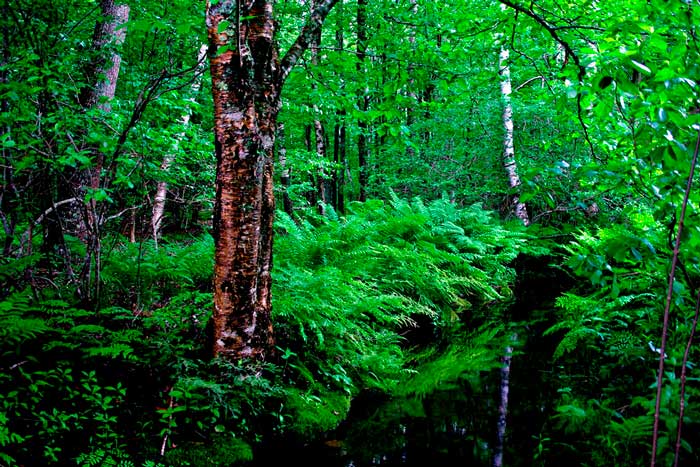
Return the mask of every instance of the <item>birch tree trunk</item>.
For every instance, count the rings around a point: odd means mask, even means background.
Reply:
[[[326,173],[324,167],[327,155],[325,128],[320,118],[321,113],[316,102],[313,102],[312,107],[314,118],[313,124],[314,132],[316,157],[320,164],[316,174],[316,185],[319,215],[325,216],[325,205],[330,204],[329,193],[329,181]],[[321,30],[319,29],[313,36],[310,46],[311,58],[311,62],[314,67],[318,64],[318,60],[319,48],[321,44]],[[310,5],[312,11],[319,2],[316,0],[311,0]],[[318,86],[315,81],[312,86],[314,91],[317,91]]]
[[[503,104],[504,147],[502,160],[510,189],[516,189],[521,184],[517,171],[514,147],[514,134],[513,113],[511,101],[512,88],[511,84],[509,62],[509,50],[502,46],[499,56],[499,64],[500,86]],[[497,439],[493,463],[493,467],[503,467],[503,455],[507,422],[509,395],[509,379],[511,370],[513,346],[508,345],[502,358],[499,411],[497,426]],[[522,221],[525,226],[529,225],[530,221],[525,204],[520,201],[517,193],[512,196],[512,204],[516,216]],[[510,338],[512,342],[517,341],[517,334],[513,333]],[[501,39],[497,34],[496,40]]]
[[[159,181],[157,186],[153,204],[151,225],[154,242],[157,249],[164,214],[167,195],[167,181]],[[184,137],[184,129],[189,125],[190,117],[189,107],[181,118],[183,131],[175,135],[173,152],[165,155],[161,164],[161,171],[166,172],[169,168],[178,150],[179,143]],[[192,84],[191,89],[192,96],[188,101],[195,102],[195,97],[201,86],[201,72],[205,62],[204,60],[208,49],[208,45],[201,45],[198,55],[198,65],[195,71],[196,77]]]
[[[291,48],[281,60],[274,37],[276,29],[272,0],[221,0],[214,4],[207,2],[206,17],[213,94],[217,167],[213,233],[215,241],[214,310],[210,325],[213,355],[234,359],[252,359],[263,360],[273,352],[270,291],[271,279],[274,205],[273,186],[273,157],[281,88],[292,68],[309,45],[337,0],[325,0],[315,8]]]
[[[514,133],[513,114],[511,99],[511,95],[512,89],[510,76],[509,59],[509,50],[502,46],[499,58],[499,74],[501,78],[500,84],[503,106],[504,146],[502,162],[505,170],[510,189],[516,189],[521,183],[517,170],[517,165],[515,157],[513,131]],[[514,194],[511,200],[515,215],[527,226],[530,222],[525,203],[520,202],[518,194]]]

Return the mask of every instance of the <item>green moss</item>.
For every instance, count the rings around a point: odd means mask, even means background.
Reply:
[[[216,466],[220,467],[231,466],[241,462],[249,461],[253,459],[253,454],[251,446],[243,440],[222,434],[213,436],[211,440],[207,443],[189,443],[183,444],[174,449],[166,452],[163,460],[166,465],[174,466],[189,466],[193,467],[206,466]]]
[[[346,417],[350,407],[350,397],[342,393],[325,392],[317,394],[295,389],[290,389],[285,405],[288,423],[287,430],[308,439],[319,433],[323,433],[336,427]]]

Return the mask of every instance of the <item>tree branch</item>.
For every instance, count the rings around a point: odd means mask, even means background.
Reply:
[[[325,0],[312,11],[305,25],[297,38],[280,62],[280,68],[277,78],[278,84],[282,85],[297,62],[309,46],[315,33],[320,29],[327,16],[338,0]]]
[[[560,28],[554,26],[530,9],[527,9],[509,0],[499,0],[499,2],[513,9],[517,12],[521,12],[531,18],[548,32],[552,38],[564,48],[567,56],[571,57],[578,70],[577,77],[580,85],[586,73],[585,68],[581,63],[580,59],[568,42],[562,39],[557,32]],[[585,139],[589,147],[592,156],[597,159],[594,148],[589,136],[587,128],[583,120],[581,100],[582,96],[580,92],[577,92],[577,117],[583,131]]]
[[[656,398],[652,439],[651,467],[656,467],[660,416],[664,369],[664,354],[666,350],[670,311],[672,302],[676,268],[678,264],[683,226],[684,226],[685,216],[693,181],[695,169],[700,151],[700,130],[698,132],[696,144],[690,168],[683,200],[679,217],[671,267],[669,275],[668,288],[663,317],[663,323],[660,348],[660,355],[656,386],[657,391]]]
[[[528,16],[545,29],[555,41],[564,47],[566,54],[571,57],[578,69],[578,76],[579,81],[582,81],[585,74],[585,67],[582,65],[578,56],[567,42],[562,39],[557,32],[558,28],[550,24],[543,18],[534,13],[534,12],[514,3],[509,0],[499,0],[499,2],[511,8]]]

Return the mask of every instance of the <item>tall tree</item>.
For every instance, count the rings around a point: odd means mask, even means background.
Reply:
[[[92,48],[95,58],[89,65],[87,71],[87,81],[91,85],[84,88],[79,98],[84,110],[99,109],[102,113],[111,111],[110,102],[114,97],[121,64],[121,56],[113,47],[124,42],[126,31],[125,25],[129,16],[129,6],[124,4],[115,4],[114,0],[101,0],[100,5],[101,18],[97,22],[94,30]],[[102,220],[98,212],[96,192],[101,188],[101,175],[105,162],[104,153],[93,144],[88,144],[86,149],[90,155],[90,165],[73,178],[73,186],[74,196],[78,202],[85,202],[82,217],[78,219],[78,235],[86,244],[86,253],[81,275],[79,292],[87,303],[99,300],[100,266],[100,243]]]
[[[162,222],[165,211],[165,204],[167,196],[168,185],[166,181],[162,180],[158,182],[154,198],[151,223],[153,239],[156,245],[160,236]],[[183,131],[175,135],[172,152],[166,154],[163,158],[161,165],[161,171],[167,171],[174,159],[174,155],[179,148],[179,143],[184,137],[184,128],[189,125],[190,117],[190,110],[188,107],[185,112],[181,117]],[[201,45],[198,55],[198,64],[194,74],[196,75],[191,88],[192,96],[189,100],[194,103],[196,93],[198,92],[201,85],[201,73],[208,47],[205,45]]]
[[[512,85],[511,84],[509,61],[509,50],[505,47],[501,47],[499,58],[499,72],[501,79],[500,84],[501,94],[503,102],[503,117],[502,117],[504,133],[504,138],[502,163],[506,173],[509,187],[513,190],[520,186],[521,182],[518,173],[514,145],[514,133],[513,112],[511,100]],[[511,202],[516,216],[527,226],[530,222],[526,206],[521,202],[517,193],[512,195]]]
[[[319,165],[315,178],[319,213],[325,216],[325,209],[327,204],[331,203],[330,188],[330,181],[325,169],[327,155],[326,132],[324,123],[321,120],[321,113],[318,104],[315,100],[312,104],[312,109],[314,116],[313,126],[314,130],[315,149],[316,155]],[[321,44],[322,36],[319,28],[313,36],[310,46],[311,56],[311,63],[315,68],[318,64],[319,50]],[[310,3],[311,12],[320,3],[316,0],[311,0]],[[314,81],[312,87],[315,94],[318,89],[318,84]]]
[[[368,124],[365,116],[362,116],[358,122],[358,140],[357,144],[358,148],[359,191],[359,201],[365,201],[367,197],[369,148],[368,139]],[[356,65],[358,73],[363,74],[366,66],[365,61],[367,53],[368,42],[367,29],[367,0],[358,0],[357,5],[356,25],[357,29],[357,43],[356,47],[357,65]],[[366,113],[369,109],[369,91],[366,86],[364,89],[360,89],[360,94],[358,97],[358,106],[360,111]]]
[[[333,135],[333,157],[334,167],[332,173],[332,203],[336,210],[342,213],[345,211],[345,201],[344,197],[345,183],[346,153],[346,134],[345,117],[347,113],[345,109],[338,109],[336,113],[337,120],[334,126]],[[336,33],[336,48],[342,53],[344,49],[343,11],[341,2],[340,7],[341,20],[338,23]],[[342,90],[345,84],[341,84]]]
[[[513,112],[511,100],[512,87],[510,74],[509,55],[509,49],[502,45],[499,54],[500,89],[503,102],[503,113],[502,117],[504,134],[503,141],[503,154],[502,161],[510,189],[517,189],[521,183],[518,173],[514,145],[514,131]],[[497,427],[497,439],[493,463],[493,467],[502,467],[508,413],[510,372],[512,361],[513,345],[507,345],[502,359],[500,393],[499,413]],[[529,225],[530,221],[526,205],[520,201],[518,194],[513,194],[511,201],[515,214],[525,226]],[[513,342],[517,341],[517,334],[513,333],[510,338]],[[501,9],[505,11],[505,6],[501,5]],[[496,39],[501,38],[498,33]]]
[[[273,341],[270,298],[274,207],[273,182],[273,156],[281,89],[292,68],[306,50],[337,0],[323,0],[314,8],[296,39],[282,59],[275,43],[276,24],[272,0],[221,0],[217,2],[207,2],[206,15],[214,105],[215,149],[217,161],[216,192],[213,227],[215,242],[214,309],[211,324],[212,354],[234,359],[246,358],[263,359],[272,351]]]

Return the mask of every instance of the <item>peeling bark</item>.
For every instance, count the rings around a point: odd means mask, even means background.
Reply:
[[[326,0],[315,9],[287,54],[280,60],[274,37],[276,25],[273,15],[273,2],[261,0],[242,1],[222,0],[213,5],[208,2],[206,16],[214,110],[217,167],[213,233],[215,241],[214,308],[211,324],[212,355],[234,359],[250,359],[263,360],[273,352],[274,344],[271,319],[271,300],[270,296],[274,210],[273,179],[273,158],[281,87],[292,68],[312,41],[314,35],[337,0]]]
[[[514,130],[512,105],[510,96],[512,91],[509,64],[508,66],[509,54],[508,49],[502,47],[499,57],[499,74],[501,77],[501,91],[503,102],[504,147],[502,163],[507,176],[509,186],[512,190],[521,184],[517,171],[517,165],[515,157],[513,132]],[[527,226],[530,222],[525,203],[520,202],[518,194],[512,195],[512,203],[515,215]]]

